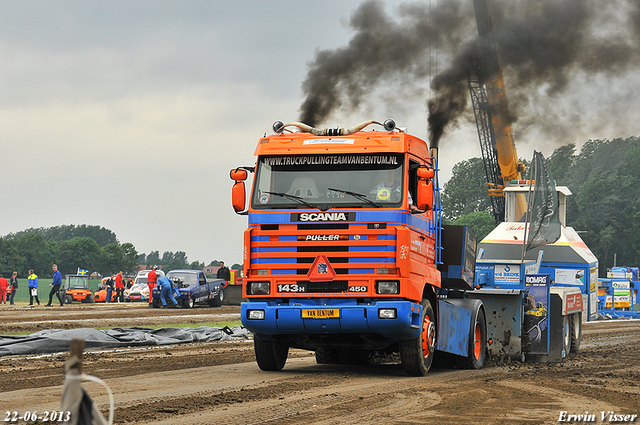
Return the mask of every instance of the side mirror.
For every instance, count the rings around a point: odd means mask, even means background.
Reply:
[[[417,171],[417,177],[421,179],[431,179],[434,177],[435,173],[434,169],[428,168],[418,168]]]
[[[242,169],[237,168],[230,171],[230,178],[235,181],[238,182],[246,180],[248,175],[247,176],[247,171],[244,169]]]
[[[245,185],[243,181],[236,181],[232,188],[232,205],[234,209],[237,214],[241,214],[245,210],[246,206],[246,198]],[[246,170],[245,172],[245,179],[246,177]]]

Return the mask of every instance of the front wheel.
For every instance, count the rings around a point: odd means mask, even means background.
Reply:
[[[427,299],[423,299],[422,303],[421,328],[420,334],[415,338],[411,340],[400,341],[399,347],[402,366],[404,371],[408,374],[414,376],[425,376],[432,364],[434,355],[436,338],[435,317],[431,302]]]
[[[193,308],[195,304],[194,300],[192,297],[188,297],[188,298],[182,300],[182,304],[183,308]]]
[[[67,304],[71,304],[73,300],[73,297],[70,295],[65,295],[64,298],[64,303]]]
[[[262,371],[281,371],[285,364],[288,356],[289,349],[288,345],[272,340],[264,340],[260,339],[256,336],[254,336],[254,347],[257,364]]]
[[[152,304],[153,308],[158,308],[160,307],[160,303],[159,299],[155,298],[152,300]]]

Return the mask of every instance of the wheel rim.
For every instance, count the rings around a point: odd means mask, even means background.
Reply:
[[[481,341],[481,336],[482,338],[480,324],[476,323],[475,327],[474,336],[474,356],[477,361],[480,358],[481,354],[481,350],[482,346]]]
[[[425,315],[423,323],[422,332],[422,342],[423,356],[425,359],[433,352],[435,340],[435,328],[434,323],[430,320],[429,316]]]

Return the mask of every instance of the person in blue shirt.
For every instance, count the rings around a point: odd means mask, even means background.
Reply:
[[[52,303],[53,295],[55,294],[60,302],[60,306],[64,306],[63,300],[60,292],[62,281],[61,274],[56,264],[52,265],[53,271],[53,281],[49,286],[51,287],[51,291],[50,291],[48,304],[46,304],[46,307],[51,307]]]
[[[166,298],[168,297],[173,303],[175,308],[179,306],[173,294],[173,288],[172,281],[165,276],[163,276],[158,278],[156,283],[160,290],[160,299],[164,308],[168,307],[167,306]]]

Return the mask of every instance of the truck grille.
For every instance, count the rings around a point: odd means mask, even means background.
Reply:
[[[254,228],[251,234],[251,269],[268,269],[271,275],[282,275],[282,279],[306,276],[311,265],[319,254],[325,254],[337,275],[374,275],[376,268],[396,268],[396,246],[397,238],[395,228],[367,223],[291,223],[293,224],[262,225],[258,228]],[[312,283],[310,288],[318,286],[318,290],[310,290],[310,292],[343,292],[347,290],[347,280],[330,282]]]
[[[300,281],[296,282],[300,285],[306,285],[307,289],[307,293],[334,293],[347,292],[348,286],[349,286],[348,281],[335,280],[330,282],[320,282]]]

